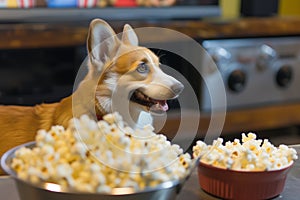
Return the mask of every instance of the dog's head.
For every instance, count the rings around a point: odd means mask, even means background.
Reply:
[[[98,113],[108,113],[112,111],[117,111],[124,115],[128,112],[132,115],[141,111],[152,111],[152,113],[160,113],[168,110],[167,100],[175,98],[181,93],[184,87],[181,83],[174,78],[166,74],[161,70],[159,58],[150,50],[144,47],[138,46],[138,39],[136,33],[129,25],[125,25],[120,38],[105,21],[97,19],[91,22],[87,44],[89,55],[90,68],[88,76],[98,78],[95,98],[96,100],[96,109]]]

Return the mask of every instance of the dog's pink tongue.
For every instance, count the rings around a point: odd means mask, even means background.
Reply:
[[[167,111],[169,108],[167,102],[164,100],[160,100],[162,101],[158,101],[154,106],[152,106],[153,111],[154,110]]]
[[[167,111],[169,109],[168,105],[166,101],[163,101],[163,103],[161,105],[163,111]]]

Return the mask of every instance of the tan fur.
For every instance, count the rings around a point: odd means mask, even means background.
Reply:
[[[158,57],[148,49],[143,47],[139,47],[137,37],[132,29],[129,25],[125,25],[121,40],[115,36],[115,33],[107,23],[101,20],[97,19],[91,22],[87,42],[87,46],[89,58],[87,62],[89,69],[88,73],[85,78],[81,81],[76,91],[70,96],[63,99],[59,103],[37,105],[32,107],[28,106],[0,106],[0,156],[12,147],[34,140],[38,130],[42,129],[49,130],[52,125],[60,125],[67,127],[70,119],[85,114],[95,118],[95,114],[101,116],[106,113],[114,111],[112,105],[114,102],[113,93],[117,94],[116,108],[126,120],[133,118],[133,122],[135,122],[140,112],[149,108],[130,101],[128,99],[132,91],[139,90],[153,99],[164,100],[175,98],[183,88],[182,84],[175,79],[167,75],[160,70]],[[150,68],[149,73],[145,74],[139,74],[136,70],[141,62],[145,62]],[[123,105],[126,100],[130,104],[129,108]],[[0,174],[4,173],[0,169]],[[175,85],[177,89],[173,89]],[[104,44],[99,46],[98,44]]]
[[[63,106],[61,105],[68,104],[69,98],[66,98],[59,103],[47,104],[43,104],[32,107],[28,106],[0,106],[0,128],[1,132],[0,137],[0,155],[2,156],[3,153],[13,147],[34,140],[36,134],[39,129],[44,129],[48,130],[53,124],[60,124],[66,126],[68,122],[72,117],[71,109],[67,106]],[[1,170],[0,174],[2,174]],[[63,115],[60,114],[63,113]]]

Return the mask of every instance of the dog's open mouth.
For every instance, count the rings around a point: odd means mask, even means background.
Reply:
[[[159,100],[151,98],[139,90],[135,90],[132,95],[131,94],[130,100],[134,102],[147,107],[149,111],[151,111],[157,113],[164,112],[168,110],[169,108],[166,100]]]

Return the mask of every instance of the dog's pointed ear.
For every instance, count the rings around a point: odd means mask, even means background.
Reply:
[[[112,28],[104,21],[100,19],[94,19],[90,24],[90,26],[87,41],[87,46],[89,54],[90,59],[92,63],[95,62],[104,64],[110,56],[114,49],[118,47],[120,42]]]
[[[135,46],[138,46],[138,38],[135,32],[130,25],[126,24],[124,27],[122,35],[122,41],[123,43]]]

